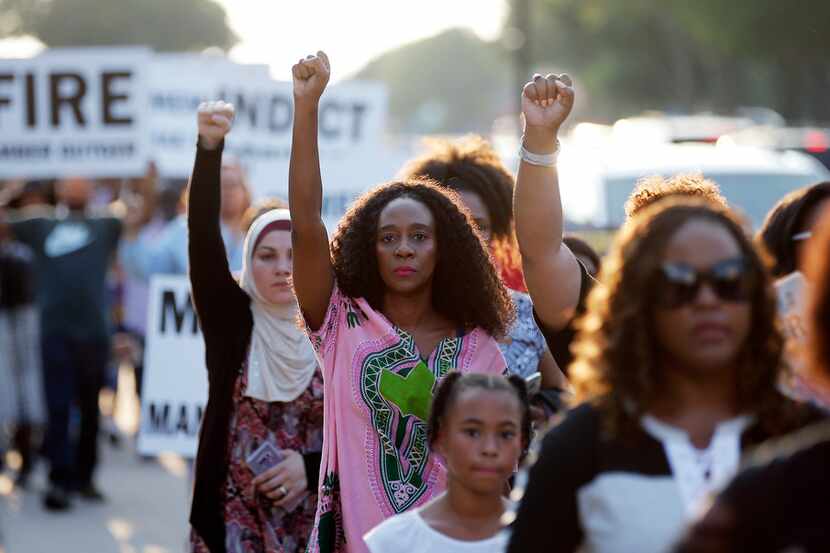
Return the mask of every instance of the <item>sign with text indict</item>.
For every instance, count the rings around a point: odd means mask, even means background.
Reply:
[[[269,68],[264,65],[237,64],[224,57],[194,54],[156,54],[148,66],[148,102],[146,111],[152,155],[162,176],[180,178],[188,177],[193,166],[197,136],[196,116],[198,107],[201,102],[220,99],[219,92],[225,84],[243,83],[253,79],[260,81],[269,79]]]
[[[0,59],[0,178],[46,178],[70,175],[94,177],[115,176],[139,176],[145,171],[148,157],[146,134],[144,130],[146,95],[144,72],[151,53],[147,48],[92,48],[51,50],[30,59]]]
[[[222,100],[235,104],[236,119],[226,142],[225,152],[240,159],[245,167],[256,196],[287,196],[287,180],[293,118],[293,95],[291,81],[273,81],[263,67],[237,64],[223,58],[177,55],[157,55],[148,68],[149,127],[153,154],[163,177],[186,178],[192,171],[197,133],[196,110],[201,101]],[[362,189],[381,180],[371,173],[372,165],[363,162],[355,172],[355,159],[382,159],[386,156],[381,144],[387,109],[386,88],[378,83],[353,81],[330,86],[322,97],[319,112],[319,147],[322,167],[338,177],[330,185],[331,190]]]
[[[194,457],[197,449],[199,429],[207,398],[207,375],[205,365],[205,347],[191,299],[189,280],[185,276],[155,276],[150,282],[148,323],[146,341],[138,450],[143,454],[157,454],[163,452],[173,452],[188,457]]]

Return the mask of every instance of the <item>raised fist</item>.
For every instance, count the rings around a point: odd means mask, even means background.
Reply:
[[[557,133],[573,108],[574,101],[574,90],[571,78],[567,74],[557,75],[550,74],[545,77],[536,73],[532,81],[523,87],[521,104],[526,126],[543,128]]]
[[[330,78],[330,64],[327,55],[319,50],[316,55],[310,55],[300,61],[292,67],[293,83],[293,90],[296,106],[301,107],[312,107],[316,106]]]
[[[233,105],[222,101],[216,101],[214,102],[204,102],[199,105],[198,110],[198,132],[202,146],[207,149],[215,149],[221,142],[231,129],[235,112]]]

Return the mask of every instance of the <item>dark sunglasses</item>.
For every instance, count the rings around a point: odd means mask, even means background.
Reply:
[[[655,286],[653,287],[655,303],[661,308],[670,309],[680,308],[694,301],[697,297],[703,284],[707,284],[722,301],[737,303],[749,301],[754,288],[754,277],[746,260],[742,257],[729,259],[719,262],[706,271],[699,271],[692,267],[681,263],[664,263],[658,271]]]

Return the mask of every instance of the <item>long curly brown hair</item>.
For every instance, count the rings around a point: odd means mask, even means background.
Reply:
[[[466,190],[480,196],[490,212],[493,239],[503,239],[511,237],[513,232],[512,198],[514,185],[513,177],[503,164],[498,155],[482,137],[475,135],[470,135],[458,141],[432,138],[427,141],[428,151],[424,156],[415,159],[406,164],[402,170],[401,175],[403,179],[420,178],[428,178],[436,181],[442,186],[457,191]]]
[[[657,202],[669,197],[693,197],[702,198],[724,207],[728,206],[727,200],[722,196],[719,186],[713,181],[705,178],[702,174],[689,173],[687,174],[679,174],[667,179],[657,175],[642,178],[638,181],[634,190],[625,204],[625,210],[627,217],[632,217]]]
[[[480,197],[489,211],[492,228],[490,244],[491,252],[502,272],[502,277],[509,286],[525,291],[521,269],[521,259],[516,241],[513,223],[512,198],[514,187],[514,177],[504,165],[500,157],[485,139],[477,135],[469,135],[457,141],[434,138],[428,139],[425,143],[428,149],[424,155],[408,162],[401,171],[401,177],[405,180],[416,178],[426,178],[434,180],[441,186],[457,192],[464,191],[474,193]]]
[[[775,293],[763,259],[743,230],[742,222],[727,208],[710,201],[687,198],[667,198],[639,213],[623,227],[603,265],[599,280],[604,285],[594,287],[588,299],[588,311],[578,323],[579,332],[574,348],[576,358],[570,373],[576,392],[576,401],[592,401],[603,414],[606,431],[616,434],[633,430],[658,393],[660,347],[653,325],[652,283],[669,241],[680,228],[691,220],[707,220],[723,226],[736,240],[752,271],[756,285],[751,298],[751,329],[740,355],[737,397],[739,411],[754,413],[763,429],[772,434],[788,431],[801,422],[800,410],[777,389],[784,341],[777,326]]]
[[[502,337],[514,318],[512,302],[493,265],[483,243],[473,228],[468,212],[464,210],[454,192],[446,190],[427,180],[409,180],[384,184],[364,194],[350,208],[341,221],[333,238],[331,248],[334,268],[338,286],[348,296],[365,298],[374,309],[381,311],[385,286],[379,273],[376,251],[378,221],[382,210],[394,199],[409,197],[425,205],[433,215],[436,227],[437,259],[432,285],[432,303],[437,312],[465,329],[480,327],[494,337]]]
[[[816,232],[809,245],[805,270],[812,285],[808,306],[807,321],[809,341],[808,354],[810,375],[825,391],[830,392],[830,257],[828,253],[830,249],[830,213],[827,213],[819,224]]]

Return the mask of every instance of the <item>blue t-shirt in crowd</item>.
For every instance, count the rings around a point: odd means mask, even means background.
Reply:
[[[31,217],[13,220],[11,225],[15,238],[30,247],[34,254],[34,267],[37,303],[41,313],[41,328],[44,336],[59,335],[85,340],[106,339],[110,330],[109,305],[106,282],[107,273],[116,251],[122,228],[120,219],[109,216],[92,216],[85,213],[50,210]]]

